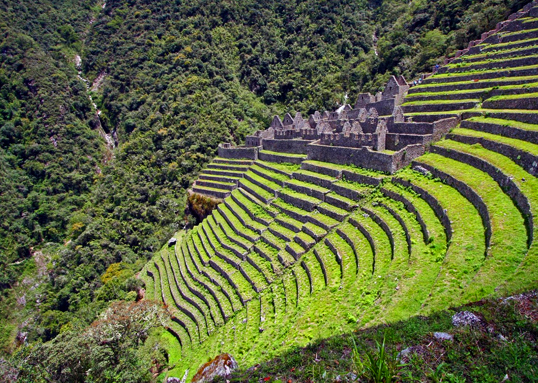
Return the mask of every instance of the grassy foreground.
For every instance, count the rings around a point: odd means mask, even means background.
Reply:
[[[484,300],[464,306],[439,312],[427,317],[419,316],[389,325],[383,325],[314,342],[305,348],[298,348],[268,362],[253,366],[244,366],[230,378],[229,382],[343,382],[348,381],[373,382],[414,382],[538,382],[538,297],[536,292],[511,297],[492,300]],[[453,314],[467,310],[480,318],[480,323],[471,326],[455,327],[452,323]],[[372,375],[375,370],[389,372],[393,380],[376,380]],[[452,340],[436,339],[435,332],[445,332],[453,336]],[[398,356],[400,352],[407,355]]]

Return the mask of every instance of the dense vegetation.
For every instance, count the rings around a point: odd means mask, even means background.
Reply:
[[[61,331],[64,340],[94,321],[112,300],[134,300],[141,283],[134,277],[144,263],[184,222],[185,190],[198,171],[214,154],[219,141],[241,142],[246,134],[266,126],[273,114],[295,109],[305,113],[332,108],[345,100],[346,93],[351,102],[360,90],[377,91],[390,74],[402,74],[411,79],[430,68],[441,56],[463,46],[525,3],[521,1],[484,1],[438,0],[433,2],[375,1],[195,1],[153,2],[145,0],[110,1],[103,7],[99,1],[7,1],[0,4],[0,287],[1,291],[0,348],[13,350],[15,337],[29,342],[53,340]],[[77,76],[75,56],[82,55],[82,77],[104,80],[90,92],[101,112],[102,131],[84,84]],[[116,137],[117,147],[112,154],[103,137],[104,132]]]

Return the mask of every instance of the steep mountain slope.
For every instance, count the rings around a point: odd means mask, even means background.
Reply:
[[[460,47],[520,6],[518,1],[492,1],[382,2],[330,1],[263,2],[195,1],[157,2],[141,1],[41,1],[4,2],[0,6],[1,49],[0,54],[0,258],[2,298],[2,347],[10,348],[16,339],[49,341],[62,331],[64,335],[79,332],[115,299],[134,299],[141,283],[134,276],[142,266],[184,222],[185,191],[202,167],[212,159],[220,141],[241,142],[246,134],[266,126],[275,112],[332,108],[363,89],[376,91],[391,73],[405,73],[409,77],[430,67],[440,55]],[[91,80],[89,93],[77,72],[76,55],[82,56],[82,76]],[[116,138],[117,149],[110,151],[103,134]],[[101,113],[98,119],[89,94]]]
[[[255,160],[225,158],[226,151],[204,170],[192,191],[227,197],[212,214],[190,231],[179,233],[176,245],[164,247],[143,271],[149,296],[167,303],[174,316],[169,332],[176,337],[181,353],[175,373],[194,372],[205,356],[228,352],[246,367],[312,341],[364,327],[401,320],[489,297],[537,288],[538,277],[535,224],[538,151],[534,143],[538,126],[536,116],[534,55],[538,6],[534,2],[471,45],[469,50],[410,91],[402,107],[415,121],[432,121],[452,115],[462,119],[461,127],[430,147],[431,152],[414,160],[412,169],[403,169],[390,176],[354,167],[311,160],[307,151],[291,150],[293,139],[263,140]],[[464,98],[473,91],[479,93],[481,99]],[[282,151],[267,151],[266,141]],[[517,48],[520,55],[503,57]]]

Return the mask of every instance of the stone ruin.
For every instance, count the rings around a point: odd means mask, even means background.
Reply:
[[[391,76],[383,92],[379,92],[376,96],[367,93],[359,94],[357,101],[354,108],[347,104],[342,106],[335,111],[331,112],[326,111],[322,113],[317,111],[307,119],[302,118],[301,113],[296,113],[294,117],[287,113],[282,121],[278,115],[274,117],[270,125],[266,130],[258,131],[253,135],[246,138],[245,147],[262,146],[264,139],[290,140],[297,139],[316,141],[323,145],[350,147],[367,147],[377,151],[382,151],[386,149],[386,136],[388,132],[387,126],[394,122],[404,122],[403,114],[398,105],[402,104],[403,98],[409,87],[403,76]]]
[[[439,139],[458,123],[456,118],[430,123],[414,123],[410,118],[406,119],[400,106],[409,88],[408,82],[401,76],[391,76],[383,91],[373,95],[366,93],[359,94],[353,108],[348,103],[333,111],[316,112],[305,119],[299,111],[293,116],[288,112],[282,120],[278,115],[274,117],[269,127],[246,137],[245,146],[233,148],[243,152],[234,154],[230,151],[231,156],[256,159],[257,155],[253,153],[245,157],[245,148],[308,154],[308,159],[319,160],[333,158],[339,163],[347,163],[392,172],[408,164],[411,155],[416,156],[423,154],[425,145]],[[409,157],[405,161],[393,160],[390,166],[378,164],[376,158],[381,158],[380,154],[390,155],[394,152],[406,150],[408,153],[399,153],[399,158]],[[222,146],[219,155],[226,155],[223,151],[233,149]],[[367,158],[371,152],[378,152],[380,155]],[[335,153],[335,148],[341,148],[340,153]],[[353,148],[358,152],[349,152]]]

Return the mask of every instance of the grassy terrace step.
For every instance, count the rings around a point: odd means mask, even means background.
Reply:
[[[269,203],[273,199],[275,198],[275,195],[262,188],[246,179],[241,179],[239,182],[239,186],[257,199],[261,201],[265,204]]]
[[[308,217],[309,222],[324,229],[324,230],[328,231],[337,226],[341,223],[340,222],[329,216],[318,211],[319,210],[314,210]]]
[[[254,162],[253,160],[231,159],[225,158],[217,157],[212,161],[215,163],[219,163],[237,165],[251,166]]]
[[[341,260],[337,259],[337,257],[326,244],[327,243],[321,242],[314,248],[312,253],[315,257],[321,268],[323,275],[323,281],[326,286],[331,287],[336,287],[340,285],[342,277],[342,273]]]
[[[498,152],[508,157],[513,161],[517,163],[530,173],[536,176],[538,168],[534,163],[538,163],[538,145],[524,141],[505,137],[483,132],[460,128],[456,128],[446,137],[454,140],[469,144],[480,144],[487,149]]]
[[[299,154],[287,153],[275,152],[264,150],[259,151],[259,158],[263,161],[275,162],[280,163],[284,163],[299,164],[307,158],[306,154]]]
[[[205,296],[208,301],[211,300],[210,304],[218,309],[222,318],[225,323],[233,314],[233,310],[229,298],[221,292],[220,286],[214,286],[212,282],[203,275],[195,272],[196,268],[192,264],[190,257],[185,251],[184,242],[180,245],[176,243],[175,250],[175,258],[182,276],[184,278],[185,282],[189,284],[190,288],[197,290],[201,294]],[[207,295],[203,293],[207,291]]]
[[[538,180],[530,175],[513,161],[498,153],[480,147],[467,145],[448,140],[440,143],[440,147],[477,158],[497,170],[501,174],[496,181],[500,182],[504,177],[506,182],[502,182],[505,192],[515,200],[522,214],[529,214],[528,229],[529,238],[535,238],[535,232],[538,228],[533,225],[533,219],[538,213]],[[524,272],[514,273],[516,267],[536,273],[536,266],[527,269],[531,263],[535,263],[538,252],[536,243],[531,239],[529,248],[523,260],[523,268],[517,253],[513,250],[506,254],[498,253],[499,257],[495,258],[490,255],[477,275],[476,280],[489,278],[497,283],[509,279],[513,282],[520,278],[527,282],[529,281],[529,275],[525,276]],[[473,299],[484,292],[475,284],[471,284],[467,293],[468,299]],[[511,188],[507,182],[513,184]]]
[[[237,184],[234,182],[225,182],[210,180],[202,179],[198,179],[196,182],[196,187],[203,187],[217,189],[225,191],[229,191],[237,187]]]
[[[204,286],[198,283],[196,280],[192,279],[185,269],[185,265],[180,257],[183,257],[180,246],[176,243],[173,254],[168,253],[168,258],[173,272],[176,278],[180,278],[181,284],[187,288],[189,292],[205,305],[209,309],[209,313],[215,326],[219,326],[225,323],[226,317],[222,308],[215,299],[215,296]]]
[[[442,112],[458,110],[465,110],[473,108],[480,103],[480,99],[464,99],[460,100],[443,100],[421,101],[407,101],[402,104],[402,108],[405,113],[426,112],[430,111],[433,112]]]
[[[245,172],[249,169],[249,165],[232,164],[224,163],[210,163],[207,168],[208,169],[223,170],[227,171],[240,172]]]
[[[407,250],[408,249],[405,232],[399,221],[392,216],[388,211],[380,206],[379,202],[384,201],[391,203],[389,199],[379,199],[374,203],[368,204],[366,208],[372,218],[387,234],[393,248],[393,257],[382,281],[378,281],[378,286],[380,298],[378,303],[382,307],[387,305],[393,303],[393,297],[398,293],[398,285],[410,277],[409,268],[411,257]],[[420,309],[420,305],[427,296],[427,292],[422,292],[414,296],[421,296],[423,301],[414,303],[415,310]],[[380,313],[386,317],[397,316],[397,313],[388,313],[384,310]],[[437,273],[431,273],[428,279],[430,282],[430,288],[435,278]],[[418,271],[424,272],[421,268],[423,266],[415,265],[420,268]],[[401,295],[400,299],[405,298]],[[417,258],[420,255],[416,254]],[[420,239],[420,235],[417,239]]]
[[[469,79],[461,81],[452,81],[448,82],[440,81],[436,81],[435,83],[418,85],[412,88],[408,92],[408,96],[412,95],[416,93],[452,91],[473,90],[488,88],[499,87],[499,89],[507,89],[510,87],[524,86],[525,84],[534,83],[538,80],[538,76],[534,74],[529,76],[511,77],[506,78],[502,77],[487,79],[483,79],[476,81],[478,79]]]
[[[186,245],[184,240],[182,243],[182,253],[186,268],[193,278],[198,280],[202,284],[210,287],[207,288],[214,291],[218,298],[219,303],[227,314],[227,317],[231,317],[233,313],[242,308],[244,304],[244,300],[236,286],[230,283],[226,277],[211,267],[198,264],[196,256],[193,252],[192,242],[188,241]],[[226,299],[222,299],[224,295]]]
[[[272,230],[267,230],[261,235],[261,240],[268,245],[272,247],[278,251],[284,249],[286,244],[286,241],[274,234]]]
[[[263,259],[268,262],[272,270],[272,273],[276,275],[281,275],[283,269],[282,265],[278,259],[278,254],[279,250],[269,245],[261,239],[259,240],[253,248],[253,252],[255,252]]]
[[[363,278],[370,278],[374,271],[373,266],[375,261],[374,254],[375,249],[373,249],[368,239],[354,226],[350,222],[346,222],[340,225],[336,231],[337,235],[344,239],[352,247],[355,257],[355,273]]]
[[[229,183],[233,183],[237,184],[237,183],[240,178],[240,177],[220,176],[201,173],[199,176],[198,180],[207,180],[212,181]]]
[[[156,260],[154,259],[153,264],[156,271],[155,275],[156,281],[159,280],[163,302],[168,305],[171,309],[172,318],[176,318],[178,323],[183,327],[188,334],[189,340],[191,342],[200,342],[202,338],[199,327],[193,314],[180,305],[177,305],[173,298],[170,285],[163,280],[166,276],[162,267],[159,267]]]
[[[386,175],[382,173],[360,168],[350,165],[329,164],[325,162],[309,160],[307,161],[303,161],[301,165],[301,169],[319,173],[340,179],[362,184],[377,186]]]
[[[252,171],[248,171],[250,172],[245,173],[245,179],[249,181],[258,187],[263,189],[267,192],[273,195],[275,191],[282,188],[282,184],[274,182],[267,178],[259,175]]]
[[[329,193],[329,189],[319,186],[313,183],[296,179],[292,179],[285,182],[285,187],[286,187],[299,193],[302,193],[313,197],[323,201],[325,194]]]
[[[274,280],[275,269],[272,266],[271,262],[268,261],[257,252],[253,250],[249,252],[246,256],[246,261],[263,276],[267,285],[270,285]]]
[[[269,225],[268,230],[269,231],[274,235],[279,238],[283,241],[287,243],[292,241],[294,236],[295,236],[295,232],[287,228],[275,221]]]
[[[351,247],[352,241],[346,241],[347,237],[343,232],[336,231],[329,234],[324,241],[331,251],[339,261],[342,275],[342,282],[350,285],[354,283],[357,275],[357,256],[354,249]]]
[[[536,74],[537,65],[531,65],[527,66],[524,66],[512,68],[496,68],[488,70],[480,70],[456,73],[437,74],[425,80],[426,84],[457,82],[469,80],[478,80],[507,77],[513,77],[532,76]]]
[[[233,220],[234,219],[238,220],[241,225],[235,226],[243,230],[241,226],[249,230],[245,232],[252,238],[257,239],[262,232],[266,229],[266,225],[262,224],[257,221],[252,219],[246,211],[232,198],[228,198],[224,200],[224,204],[234,216]]]
[[[519,31],[517,31],[506,33],[501,32],[502,36],[502,41],[505,42],[512,42],[512,43],[520,41],[538,37],[538,28],[534,28],[536,29],[526,29]]]
[[[518,48],[523,48],[536,46],[538,43],[538,38],[530,38],[526,39],[516,42],[505,42],[494,44],[488,44],[480,45],[482,48],[482,52],[495,52],[507,50],[512,50]]]
[[[283,200],[298,207],[308,211],[313,211],[322,201],[314,197],[309,196],[305,194],[297,192],[287,188],[285,188],[277,192],[277,196]]]
[[[317,206],[317,210],[321,213],[326,215],[336,220],[341,222],[342,221],[349,215],[349,211],[347,211],[336,206],[332,205],[328,203],[321,203],[321,204]]]
[[[412,241],[410,233],[408,228],[402,217],[398,211],[398,209],[394,209],[393,207],[387,205],[385,201],[381,201],[383,202],[379,202],[379,206],[380,206],[386,210],[400,225],[404,232],[407,246],[407,252],[411,257],[412,247]]]
[[[303,255],[306,251],[307,249],[303,248],[300,244],[292,240],[286,243],[285,252],[289,253],[295,260],[298,260],[302,254]]]
[[[189,312],[197,323],[201,336],[200,341],[206,340],[207,338],[214,329],[214,323],[212,323],[208,307],[201,303],[192,295],[187,293],[185,286],[182,286],[173,271],[167,253],[163,255],[164,249],[161,252],[161,256],[155,260],[161,272],[163,272],[170,289],[173,300],[176,306],[180,308],[181,311],[185,310]]]
[[[238,235],[244,238],[247,242],[251,243],[255,242],[259,238],[259,234],[244,225],[236,216],[236,212],[232,211],[226,204],[222,204],[218,206],[219,213],[225,218],[228,223],[236,233]]]
[[[184,314],[178,311],[176,307],[171,307],[170,310],[172,319],[171,321],[170,328],[178,338],[179,342],[183,348],[192,342],[191,333],[188,326],[193,324],[188,317],[186,319]],[[165,302],[166,297],[162,290],[163,286],[161,281],[159,272],[156,268],[154,262],[150,260],[145,269],[154,276],[155,284],[155,289],[156,299]],[[192,330],[194,335],[195,330]]]
[[[368,196],[372,192],[373,188],[369,185],[365,185],[361,183],[349,181],[350,180],[343,180],[335,182],[332,186],[333,192],[341,196],[354,201],[359,201]]]
[[[296,233],[301,231],[303,226],[303,222],[300,221],[293,218],[289,216],[284,212],[281,213],[275,217],[275,222],[276,222],[280,225]]]
[[[267,161],[257,160],[255,164],[260,167],[269,171],[280,174],[287,177],[291,177],[292,173],[296,171],[300,168],[301,164],[284,163],[280,163]]]
[[[387,277],[381,296],[381,301],[385,307],[390,307],[390,309],[384,309],[381,315],[384,321],[397,321],[415,315],[420,312],[423,303],[427,299],[438,274],[446,251],[446,243],[440,241],[424,242],[422,236],[422,229],[414,214],[406,209],[403,204],[388,198],[379,200],[379,207],[373,207],[378,214],[382,215],[384,210],[394,217],[411,239],[412,243],[411,252],[409,258],[399,256],[400,251],[396,250],[397,257],[391,264],[391,268]],[[393,233],[395,240],[396,249],[400,249],[406,246],[400,232],[396,229]],[[438,221],[436,226],[431,228],[434,238],[444,238],[444,232],[441,224]],[[397,213],[397,219],[390,211]],[[431,210],[434,222],[436,217]],[[388,218],[387,223],[392,227]],[[406,252],[402,249],[402,253]]]
[[[317,242],[313,237],[306,233],[301,231],[294,236],[293,240],[303,248],[303,249],[308,250],[313,247],[316,243]]]
[[[426,103],[435,100],[450,100],[473,99],[483,99],[488,93],[492,91],[492,87],[487,88],[463,90],[434,92],[428,92],[425,90],[422,92],[418,92],[410,94],[405,97],[405,102],[424,102]]]
[[[410,185],[417,185],[435,200],[427,202],[432,206],[433,201],[438,204],[450,221],[452,232],[451,239],[440,270],[428,297],[424,303],[423,312],[432,312],[449,300],[455,304],[461,301],[466,288],[472,281],[473,277],[484,261],[485,247],[485,235],[480,215],[473,205],[455,189],[443,183],[437,179],[431,179],[411,170],[401,171],[398,176]]]
[[[213,217],[229,240],[232,242],[232,247],[238,250],[237,255],[241,257],[252,247],[255,240],[253,241],[248,238],[248,235],[239,235],[240,229],[242,226],[239,221],[228,217],[234,215],[226,208],[221,208],[213,212]],[[230,222],[234,223],[236,226],[231,225]],[[258,237],[253,233],[255,237]]]
[[[239,189],[231,193],[231,199],[247,213],[252,220],[256,222],[260,225],[267,226],[273,220],[273,216],[265,209],[262,202],[256,199],[251,195],[243,190]]]
[[[346,197],[341,195],[334,192],[331,192],[325,195],[325,201],[331,205],[335,206],[341,209],[343,209],[347,211],[350,211],[358,205],[358,201]]]
[[[209,217],[208,220],[215,236],[222,247],[223,248],[216,248],[216,254],[222,257],[222,259],[228,262],[238,270],[251,285],[256,292],[260,292],[266,285],[266,280],[264,276],[250,264],[244,261],[246,254],[242,254],[238,259],[234,259],[234,255],[237,256],[236,250],[240,250],[233,246],[232,242],[228,241],[232,237],[224,234],[212,219],[217,214],[214,212],[213,216]],[[213,238],[208,236],[211,242]],[[217,242],[213,242],[214,245]]]
[[[209,187],[193,185],[192,190],[196,193],[205,195],[222,199],[226,198],[230,193],[230,190],[220,189]]]
[[[473,117],[486,116],[490,118],[498,118],[508,120],[518,121],[519,122],[533,124],[538,121],[538,111],[534,110],[500,109],[478,109],[479,115]]]
[[[538,145],[538,125],[524,123],[518,121],[484,117],[473,117],[469,119],[462,121],[461,126],[463,128],[485,132],[496,135],[499,135],[531,142]]]
[[[253,244],[244,240],[244,239],[237,236],[234,231],[228,224],[218,210],[212,212],[212,215],[207,220],[211,229],[221,246],[233,254],[242,261],[244,259],[244,255]],[[234,262],[238,261],[232,258]]]
[[[267,179],[267,180],[280,185],[283,186],[284,182],[290,179],[289,173],[284,174],[280,171],[270,170],[274,168],[272,168],[267,166],[263,167],[259,161],[250,168],[251,172],[255,173],[259,176]]]
[[[324,272],[327,271],[323,269],[324,265],[320,264],[319,259],[315,255],[313,251],[310,251],[304,255],[301,260],[297,265],[301,267],[307,274],[308,284],[310,288],[309,295],[315,292],[322,291],[326,287],[325,280],[325,276]]]
[[[367,214],[361,211],[356,211],[349,217],[349,222],[359,230],[367,239],[373,249],[374,257],[372,267],[373,273],[378,276],[386,274],[392,258],[392,250],[391,242],[385,231]]]
[[[473,54],[474,55],[466,54],[456,59],[451,63],[468,63],[473,62],[484,61],[490,59],[496,59],[508,57],[511,57],[515,55],[520,56],[532,55],[538,53],[538,40],[536,40],[536,46],[534,45],[517,48],[508,49],[495,51],[496,50],[486,51],[482,51],[485,53]]]
[[[217,175],[236,178],[240,178],[242,177],[244,172],[241,171],[241,172],[223,169],[215,169],[207,168],[203,170],[201,174],[210,175]]]
[[[363,206],[361,210],[369,216],[385,233],[388,239],[389,239],[390,247],[391,260],[393,260],[395,255],[395,242],[393,234],[397,230],[402,228],[394,229],[394,227],[390,227],[386,222],[386,214],[380,214],[373,206],[367,205],[369,206]],[[385,219],[382,217],[385,216]]]
[[[202,226],[209,242],[219,259],[213,257],[210,261],[211,266],[217,271],[221,273],[230,283],[234,288],[238,289],[239,295],[244,298],[245,301],[251,300],[256,290],[259,289],[255,283],[245,271],[240,263],[241,263],[241,259],[237,258],[234,254],[221,247],[219,240],[215,236],[214,232],[207,223],[207,219],[203,221]],[[223,236],[221,231],[217,230],[218,235]]]
[[[404,205],[407,211],[414,215],[421,228],[424,243],[429,243],[434,241],[438,243],[446,243],[446,236],[444,233],[444,227],[437,217],[435,212],[429,204],[415,192],[399,187],[395,184],[386,184],[381,191],[387,197]]]
[[[307,182],[318,185],[323,188],[330,189],[332,185],[337,179],[336,177],[316,172],[303,169],[301,169],[293,173],[293,178],[300,181]]]
[[[462,62],[450,64],[446,65],[447,71],[444,73],[457,73],[466,71],[470,69],[490,69],[492,64],[500,68],[511,68],[515,67],[533,65],[538,64],[538,56],[534,55],[524,56],[515,56],[515,55],[509,58],[504,58],[490,59],[482,61],[466,62]]]
[[[449,140],[445,140],[432,147],[432,152],[443,156],[469,165],[487,173],[502,189],[512,200],[514,204],[520,212],[524,219],[527,232],[527,243],[530,244],[533,239],[533,219],[528,198],[522,192],[518,185],[513,181],[514,175],[503,171],[502,162],[499,161],[496,166],[478,156],[472,154],[473,152],[468,148],[475,148],[479,150],[484,148],[468,145],[455,141]],[[499,160],[502,158],[509,163],[513,161],[499,154]],[[524,179],[526,174],[522,168],[517,168],[521,170],[519,173]],[[484,151],[492,156],[495,154],[486,150]]]

